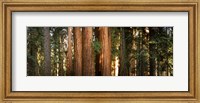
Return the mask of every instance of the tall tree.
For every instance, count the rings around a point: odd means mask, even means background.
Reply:
[[[108,28],[108,53],[109,57],[108,60],[109,58],[108,65],[110,65],[109,68],[110,66],[110,71],[106,71],[111,75],[107,75],[110,76],[112,75],[112,72],[111,71],[115,69],[112,69],[112,56],[111,51],[112,53],[111,47],[112,49],[112,43],[111,45],[112,41],[112,32],[111,34],[112,30],[110,27],[106,27]],[[113,74],[114,76],[114,71]]]
[[[74,60],[75,58],[74,64],[74,68],[75,76],[81,76],[82,74],[82,31],[80,27],[75,27],[74,30]]]
[[[139,28],[138,29],[139,33],[138,31],[137,42],[137,51],[136,56],[137,54],[136,58],[137,56],[137,66],[136,64],[137,72],[138,77],[139,76],[143,76],[144,72],[143,74],[142,65],[142,61],[143,63],[142,58],[142,30],[143,29]]]
[[[72,27],[68,27],[68,31],[67,29],[68,35],[68,43],[67,56],[67,66],[66,64],[67,68],[66,75],[69,76],[72,74]]]
[[[53,53],[52,57],[53,61],[52,59],[53,62],[52,65],[53,63],[52,68],[53,66],[52,71],[54,73],[52,73],[55,77],[56,75],[63,76],[64,75],[63,71],[64,70],[59,67],[61,66],[59,62],[61,57],[60,52],[60,41],[59,43],[60,36],[59,35],[61,34],[59,34],[61,30],[61,28],[55,27],[53,27],[52,30],[52,42],[53,52],[51,53]]]
[[[154,41],[155,37],[155,31],[153,27],[150,27],[149,30],[150,31],[149,38],[149,42],[150,40],[149,45],[149,51],[150,57],[149,55],[150,69],[150,75],[152,76],[156,76],[157,74],[156,62],[155,49],[156,45]]]
[[[47,76],[51,76],[51,59],[50,55],[51,57],[50,50],[51,50],[50,47],[50,34],[49,27],[44,27],[44,55],[45,53],[44,57],[45,63],[44,62],[45,74]]]
[[[139,67],[140,71],[139,75],[141,76],[145,76],[148,75],[148,61],[149,63],[148,58],[148,48],[147,41],[148,43],[147,32],[146,34],[145,29],[146,28],[142,27],[140,29],[139,40],[140,38],[140,42],[139,45],[140,43],[139,50]]]
[[[133,28],[132,33],[132,39],[133,37],[132,42],[132,51],[133,51],[131,55],[130,64],[131,68],[132,72],[131,70],[133,76],[136,76],[136,68],[137,60],[135,56],[135,52],[137,48],[135,39],[136,37],[136,33],[138,33],[137,29],[135,28]],[[132,58],[132,56],[133,56],[133,57]]]
[[[149,28],[147,27],[142,28],[143,30],[143,41],[142,42],[143,46],[142,44],[143,50],[143,59],[144,63],[143,61],[143,67],[141,68],[144,68],[144,76],[146,76],[150,75],[149,70]]]
[[[85,76],[93,76],[95,75],[94,64],[93,58],[92,53],[93,55],[92,43],[93,35],[93,31],[92,27],[87,27],[83,28],[83,33],[82,38],[83,42],[82,53],[83,53],[82,60],[83,64],[82,62],[83,74]]]
[[[113,75],[118,76],[119,74],[119,59],[120,49],[119,51],[120,45],[120,36],[121,32],[120,34],[120,28],[112,27],[114,28],[110,28],[111,38],[111,51],[112,65],[112,69],[115,70],[110,73]]]
[[[36,35],[38,35],[36,31],[36,28],[32,29],[34,28],[29,28],[31,29],[28,29],[27,37],[29,41],[27,41],[27,49],[28,47],[27,52],[27,67],[28,71],[27,69],[28,76],[32,76],[36,75],[37,72],[35,72],[36,70],[37,60],[36,56],[37,58],[36,54],[37,56],[37,47],[34,41],[32,40],[34,40]]]
[[[58,47],[59,51],[58,55],[59,53],[59,76],[64,76],[64,72],[63,63],[64,57],[63,59],[64,51],[64,35],[66,34],[64,29],[62,28],[60,29],[58,35],[59,33],[59,46],[58,44],[59,48]]]
[[[108,27],[101,27],[99,28],[100,32],[99,37],[100,35],[99,39],[101,46],[100,57],[99,59],[100,65],[99,65],[102,72],[102,75],[105,76],[110,76],[111,74],[111,44],[110,46],[111,41],[111,37],[108,30]]]
[[[120,68],[119,75],[122,76],[128,76],[129,75],[128,70],[126,63],[126,47],[125,36],[125,32],[124,28],[120,28],[121,30],[120,45]]]

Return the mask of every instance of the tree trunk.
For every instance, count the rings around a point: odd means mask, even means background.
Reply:
[[[150,57],[149,55],[150,69],[150,76],[156,76],[157,72],[156,74],[156,59],[154,55],[155,55],[155,46],[157,45],[153,44],[149,44],[149,53]],[[149,41],[152,41],[154,39],[155,31],[154,32],[153,28],[149,28],[150,33],[149,36]]]
[[[74,56],[75,62],[74,60],[75,65],[74,63],[75,76],[81,76],[82,74],[82,32],[80,27],[75,27],[74,30]]]
[[[145,76],[145,72],[146,66],[144,65],[146,61],[146,59],[144,55],[144,53],[141,53],[144,52],[144,48],[145,50],[144,45],[144,41],[145,37],[144,34],[144,30],[142,26],[141,31],[141,38],[142,38],[140,42],[141,46],[141,50],[140,48],[141,51],[140,50],[141,56],[140,62],[141,64],[140,65],[141,69],[140,67],[141,71],[141,75],[139,76]]]
[[[123,76],[128,76],[128,72],[126,71],[128,71],[126,65],[126,48],[125,37],[125,33],[124,28],[121,28],[121,32],[120,45],[120,73],[119,71],[120,74],[118,75]]]
[[[67,55],[67,61],[66,64],[67,62],[66,67],[67,65],[66,69],[67,67],[66,74],[67,76],[71,76],[72,72],[72,27],[68,27],[68,31],[67,29],[68,35],[68,42]]]
[[[111,44],[110,46],[111,40],[111,36],[110,36],[108,31],[108,27],[100,27],[99,30],[100,30],[100,34],[99,37],[100,35],[100,40],[99,40],[101,45],[100,58],[100,65],[99,65],[102,72],[102,75],[105,76],[110,76],[111,74],[111,46],[110,48]]]
[[[82,62],[83,71],[83,75],[86,76],[94,76],[95,74],[93,57],[92,54],[93,56],[92,42],[93,32],[92,27],[86,27],[84,28],[83,29],[83,33],[82,38],[83,42],[82,53],[83,53],[82,60],[83,64]]]
[[[28,62],[27,66],[28,70],[27,68],[28,72],[27,70],[28,76],[35,76],[36,74],[36,62],[37,64],[36,55],[36,46],[32,43],[28,44],[30,45],[29,49],[30,48],[29,54],[30,52],[30,57],[27,58],[27,62]],[[33,57],[35,58],[30,58]]]
[[[47,76],[51,76],[51,60],[50,55],[51,57],[50,50],[51,52],[50,43],[50,34],[49,27],[44,27],[44,54],[45,54],[44,58],[45,64],[44,62],[45,74]]]
[[[130,62],[131,70],[131,74],[132,76],[136,76],[137,72],[136,74],[136,60],[138,59],[135,59],[135,55],[134,54],[136,53],[131,53],[131,57],[129,58],[131,58]],[[137,49],[136,44],[136,39],[135,41],[137,31],[136,28],[133,28],[132,33],[133,39],[132,46],[132,50],[136,51],[136,47]]]
[[[110,75],[109,76],[113,75],[112,74],[112,73],[113,69],[115,71],[113,68],[112,70],[112,55],[111,51],[112,47],[112,43],[111,38],[112,40],[112,35],[111,30],[112,30],[109,26],[108,28],[108,49],[107,49],[109,53],[109,59],[108,57],[109,62],[107,63],[111,66],[109,66],[110,68]]]

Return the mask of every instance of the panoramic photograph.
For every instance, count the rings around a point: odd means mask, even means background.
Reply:
[[[27,27],[27,76],[173,76],[173,27],[150,27],[145,27]]]

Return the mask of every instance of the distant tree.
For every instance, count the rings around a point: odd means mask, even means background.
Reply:
[[[66,38],[64,38],[66,34],[66,32],[64,28],[58,28],[58,36],[57,34],[58,38],[58,49],[59,63],[59,76],[64,76],[65,75],[64,72],[64,61],[63,63],[64,59],[64,52],[65,54],[64,49],[64,39]]]
[[[50,34],[49,27],[44,27],[44,54],[45,54],[44,58],[45,62],[44,61],[45,75],[47,76],[51,76],[51,58],[50,49],[51,51],[50,44]]]
[[[119,75],[122,76],[128,76],[129,74],[126,61],[127,56],[125,55],[127,55],[126,52],[126,44],[125,40],[126,42],[125,37],[125,29],[121,27],[120,29],[121,33],[119,34],[121,34],[120,41],[120,68]]]
[[[136,49],[137,51],[136,40],[135,42],[136,35],[138,32],[136,28],[135,27],[131,29],[132,32],[129,38],[131,39],[126,42],[130,42],[131,43],[129,48],[128,46],[129,50],[130,48],[129,52],[129,56],[128,56],[130,68],[130,75],[135,76],[136,76],[136,67],[137,61],[135,53]]]
[[[32,76],[37,75],[37,46],[34,41],[37,35],[38,35],[37,28],[28,28],[27,39],[28,37],[27,42],[27,49],[28,47],[27,52],[27,70],[28,68],[27,72],[28,76]]]
[[[150,75],[152,76],[156,76],[157,75],[156,60],[156,54],[155,56],[156,48],[156,42],[154,40],[156,35],[155,30],[153,27],[150,27],[149,30],[150,31],[149,38],[149,51],[150,57],[149,55],[150,69]]]

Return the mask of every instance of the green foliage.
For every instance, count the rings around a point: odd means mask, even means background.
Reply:
[[[117,55],[117,57],[119,57],[120,49],[119,51],[120,41],[120,37],[119,32],[120,32],[119,28],[111,28],[111,51],[112,57],[111,55],[113,61]]]
[[[136,27],[128,28],[130,27],[125,27],[124,29],[123,27],[125,34],[125,50],[123,50],[123,53],[126,59],[124,62],[126,63],[126,65],[129,69],[129,71],[136,68],[131,68],[131,63],[130,61],[134,59],[135,60],[137,61],[136,67],[137,71],[141,73],[141,72],[148,71],[149,65],[149,59],[153,59],[157,60],[157,64],[156,64],[159,70],[164,71],[168,68],[172,70],[173,68],[173,37],[172,39],[173,34],[171,31],[171,34],[167,33],[169,29],[170,28],[164,27],[152,27],[150,31],[150,33],[146,33],[145,28],[143,27]],[[111,29],[112,39],[112,50],[111,48],[112,56],[112,60],[115,60],[115,57],[120,55],[120,51],[119,48],[121,39],[120,37],[121,33],[120,28],[113,28]],[[149,50],[149,45],[154,45],[154,49],[153,50]],[[139,33],[136,34],[133,34],[133,30],[135,30]],[[140,74],[137,75],[144,75],[144,73]],[[133,43],[136,46],[134,47],[133,48]]]
[[[42,58],[38,58],[37,57],[38,54],[40,54],[40,57],[42,57],[43,53],[43,29],[39,27],[31,27],[27,28],[27,68],[31,69],[29,70],[28,71],[28,75],[32,75],[32,74],[36,75],[36,70],[36,69],[40,68],[40,72],[41,71],[43,66],[42,62],[43,64],[42,60],[43,62]],[[41,75],[39,74],[37,74],[37,75]]]
[[[101,49],[101,45],[98,39],[96,37],[95,41],[92,42],[92,46],[95,54],[99,54]]]

